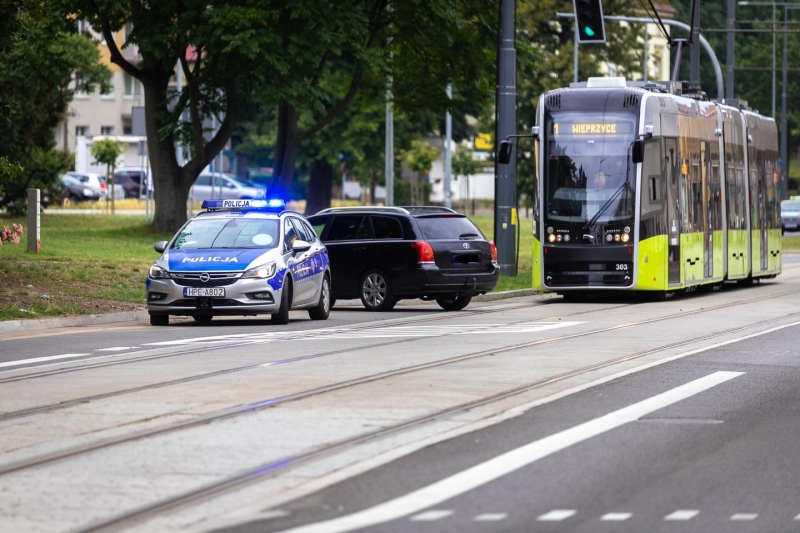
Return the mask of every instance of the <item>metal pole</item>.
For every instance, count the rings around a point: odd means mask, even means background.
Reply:
[[[644,25],[644,59],[643,80],[648,82],[648,75],[649,67],[648,63],[649,41],[649,25]]]
[[[27,215],[28,228],[27,229],[27,246],[28,252],[37,253],[41,252],[40,235],[40,214],[41,210],[40,205],[40,189],[29,188],[27,191],[28,204]]]
[[[735,34],[733,31],[735,24],[735,18],[736,0],[728,0],[727,11],[727,40],[726,69],[726,99],[734,99],[734,54]]]
[[[500,40],[498,52],[497,121],[497,133],[495,139],[496,149],[501,140],[516,132],[516,98],[517,94],[516,81],[515,18],[515,0],[500,0]],[[509,164],[495,164],[495,205],[494,238],[498,253],[498,261],[501,275],[515,276],[517,272],[516,257],[516,243],[517,215],[515,207],[516,187],[516,150],[513,150]]]
[[[451,146],[452,140],[452,116],[449,109],[446,114],[446,122],[445,127],[446,131],[445,140],[445,156],[444,179],[444,206],[448,208],[452,207],[451,200],[452,166],[452,150]],[[452,85],[448,83],[447,90],[448,99],[452,102]]]
[[[692,28],[690,54],[690,81],[699,84],[700,80],[699,65],[700,50],[698,46],[699,42],[700,28],[700,0],[692,0]]]
[[[780,178],[782,199],[787,198],[787,178],[789,162],[787,156],[787,143],[788,139],[787,132],[787,90],[788,80],[787,76],[788,58],[788,34],[785,30],[787,29],[788,10],[788,6],[784,6],[784,17],[783,24],[784,28],[783,45],[783,61],[781,94],[781,116],[780,139],[780,148],[781,174]]]
[[[578,24],[575,20],[574,27],[574,48],[573,69],[574,73],[573,77],[573,81],[577,83],[579,80],[579,33]]]
[[[387,82],[386,99],[385,126],[385,206],[394,206],[394,146],[393,123],[393,114],[392,93],[391,89],[392,85],[392,77],[390,76]]]
[[[773,4],[772,9],[773,48],[772,59],[772,115],[773,119],[776,115],[776,46],[775,7]]]

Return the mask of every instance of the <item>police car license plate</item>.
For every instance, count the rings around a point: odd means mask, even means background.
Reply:
[[[198,288],[184,287],[184,296],[189,297],[225,297],[225,288]]]

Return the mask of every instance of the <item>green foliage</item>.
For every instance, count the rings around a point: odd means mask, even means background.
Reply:
[[[412,141],[410,149],[401,153],[401,157],[412,171],[419,173],[427,173],[432,169],[433,163],[437,158],[439,154],[439,149],[430,145],[431,144],[418,140]]]
[[[472,151],[460,145],[458,145],[452,157],[451,166],[453,174],[457,176],[470,176],[479,173],[482,169],[482,165],[480,161],[475,160],[472,154]]]
[[[113,139],[104,139],[94,143],[91,149],[91,153],[94,159],[93,164],[96,165],[106,165],[107,167],[115,167],[120,157],[124,151],[120,143]]]
[[[78,34],[74,23],[44,3],[33,0],[22,0],[14,2],[0,2],[0,74],[0,157],[14,167],[10,172],[7,168],[2,177],[4,193],[0,205],[14,213],[24,213],[27,188],[46,188],[54,183],[60,173],[72,167],[72,163],[67,154],[54,151],[54,131],[63,119],[75,90],[91,91],[99,86],[103,90],[108,91],[108,68],[99,64],[100,54],[95,45],[88,37]],[[78,83],[73,82],[73,76],[77,76]]]
[[[431,193],[432,185],[427,181],[416,182],[411,180],[394,179],[394,204],[399,206],[402,205],[417,205],[421,203],[417,198],[429,198]]]

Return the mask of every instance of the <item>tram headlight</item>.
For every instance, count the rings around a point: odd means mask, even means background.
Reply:
[[[569,242],[570,240],[570,235],[566,234],[568,235],[564,235],[564,240],[565,242]]]
[[[548,237],[548,241],[551,243],[555,242],[556,238],[557,237],[553,234],[549,234]]]
[[[563,235],[559,234],[556,236],[556,240],[559,242],[563,241],[562,240],[562,236]]]
[[[609,233],[609,234],[606,235],[606,240],[609,242],[613,241],[613,235]]]
[[[620,234],[614,234],[614,240],[615,242],[619,242],[620,240]]]
[[[627,243],[630,239],[630,237],[628,233],[624,233],[621,237],[622,242]]]

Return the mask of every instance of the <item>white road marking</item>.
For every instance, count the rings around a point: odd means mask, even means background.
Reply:
[[[576,510],[561,510],[557,509],[544,514],[537,517],[536,521],[562,521],[576,514]]]
[[[494,324],[390,326],[362,328],[327,328],[312,330],[289,332],[270,332],[239,334],[183,339],[150,343],[146,343],[147,346],[168,346],[192,344],[218,344],[238,342],[251,342],[344,339],[380,338],[395,337],[434,337],[450,335],[519,334],[534,333],[578,325],[585,323],[580,321],[558,321],[556,322],[532,322],[513,324],[498,323]]]
[[[699,514],[700,510],[678,510],[664,517],[664,520],[669,521],[686,521],[690,520]]]
[[[409,520],[414,521],[436,521],[449,516],[453,514],[453,510],[432,510],[410,517]]]
[[[731,516],[730,519],[732,521],[749,521],[754,520],[758,517],[758,513],[738,513]]]
[[[611,512],[613,513],[608,513],[604,515],[599,519],[602,521],[624,521],[629,519],[632,515],[632,513],[627,513]]]
[[[0,363],[0,368],[24,365],[29,364],[64,359],[91,355],[87,353],[77,353],[73,354],[66,354],[34,358]]]
[[[285,533],[340,533],[381,524],[419,512],[472,490],[566,448],[617,428],[642,417],[745,374],[741,372],[729,372],[719,371],[639,402],[512,450],[415,491],[361,511],[325,521],[289,529]]]
[[[507,513],[483,513],[485,514],[478,515],[473,518],[474,521],[480,522],[501,521],[508,517]]]
[[[796,520],[800,520],[800,514],[799,514],[793,519]]]
[[[106,351],[113,352],[129,350],[139,348],[134,346],[135,347],[111,347],[107,348],[97,349],[94,351]]]

